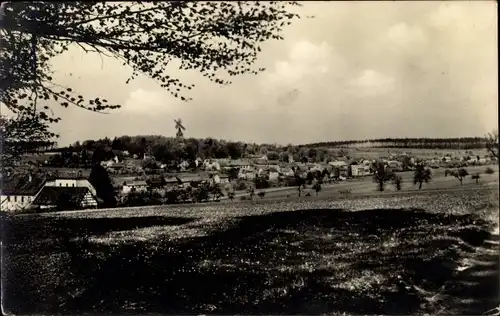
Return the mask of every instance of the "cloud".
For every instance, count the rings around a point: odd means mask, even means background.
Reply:
[[[317,1],[304,4],[305,14],[316,15],[315,19],[300,19],[285,30],[283,41],[266,42],[256,63],[268,70],[258,75],[234,77],[232,85],[220,87],[193,72],[185,72],[170,68],[172,75],[197,86],[188,94],[194,100],[187,103],[177,100],[151,80],[140,78],[127,85],[123,84],[131,69],[106,59],[102,68],[100,58],[95,56],[81,56],[81,51],[72,52],[58,62],[58,81],[67,84],[83,95],[104,96],[111,102],[122,104],[123,108],[104,117],[78,109],[64,109],[63,121],[57,125],[62,134],[62,141],[128,134],[147,133],[175,135],[173,118],[181,117],[186,126],[188,136],[221,138],[260,142],[301,143],[326,140],[386,137],[443,137],[481,135],[497,125],[497,33],[496,2],[323,2]]]
[[[438,9],[429,14],[429,19],[430,25],[438,28],[456,24],[462,22],[463,22],[463,18],[466,13],[466,8],[462,4],[458,5],[451,3],[442,3],[438,8]]]
[[[388,35],[389,39],[398,45],[408,49],[414,48],[415,45],[420,45],[426,43],[426,38],[423,31],[420,27],[416,26],[408,26],[406,23],[402,22],[392,26],[388,31]]]
[[[276,61],[274,65],[265,75],[261,83],[263,88],[267,92],[273,91],[278,87],[286,89],[285,93],[289,92],[288,88],[292,89],[307,82],[315,82],[319,79],[324,77],[331,71],[334,58],[332,47],[324,41],[318,44],[315,44],[306,40],[301,40],[292,45],[285,59]]]
[[[154,116],[158,114],[174,113],[178,110],[180,101],[173,98],[165,91],[158,92],[140,88],[133,91],[131,91],[123,106],[123,111],[129,112],[133,114],[150,116]]]
[[[357,94],[369,96],[382,95],[394,91],[395,85],[394,79],[390,77],[371,69],[367,69],[358,76],[350,81],[350,85],[353,90],[352,91]]]

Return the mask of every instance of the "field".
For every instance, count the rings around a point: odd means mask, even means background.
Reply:
[[[2,272],[5,311],[17,314],[103,313],[226,314],[479,314],[500,305],[498,281],[498,187],[480,185],[453,189],[352,195],[348,198],[328,196],[290,200],[264,200],[253,203],[230,203],[61,213],[19,216],[6,219],[4,227],[4,268]]]

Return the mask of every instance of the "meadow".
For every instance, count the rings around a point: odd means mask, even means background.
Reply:
[[[15,314],[41,313],[49,314],[88,313],[291,314],[478,314],[500,305],[498,293],[498,189],[480,186],[452,190],[354,195],[347,198],[328,196],[309,199],[258,201],[254,203],[229,203],[62,213],[17,216],[6,219],[4,225],[4,309]]]

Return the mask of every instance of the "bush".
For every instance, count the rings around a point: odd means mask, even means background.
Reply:
[[[494,172],[493,168],[489,167],[487,169],[486,167],[485,173],[488,174],[493,174]]]
[[[247,189],[247,185],[246,183],[242,181],[238,181],[235,186],[235,190],[245,190]]]
[[[256,190],[257,189],[265,189],[270,187],[270,184],[268,180],[264,178],[260,177],[257,177],[254,181]]]

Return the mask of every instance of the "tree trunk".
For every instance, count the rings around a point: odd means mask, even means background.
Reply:
[[[320,191],[316,191],[316,196],[318,196],[319,192]]]
[[[382,192],[384,191],[384,183],[383,182],[379,182],[379,191]]]
[[[461,177],[459,180],[461,184],[462,187],[463,184],[463,179]]]
[[[422,186],[422,182],[419,182],[419,190],[421,190]]]
[[[476,184],[479,185],[479,181],[480,180],[476,179]]]

